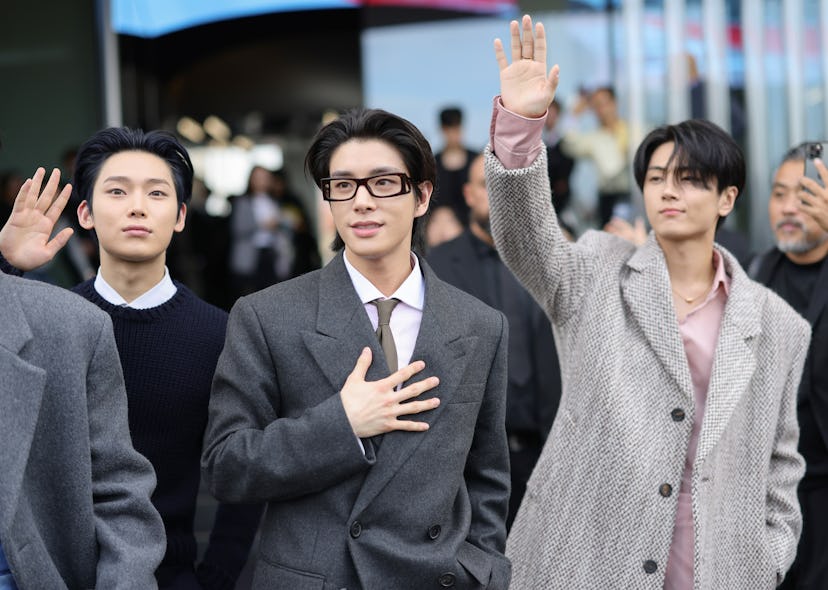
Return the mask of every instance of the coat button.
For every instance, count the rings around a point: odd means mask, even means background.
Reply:
[[[362,524],[358,521],[354,521],[350,528],[350,536],[355,539],[361,535],[362,529]]]
[[[659,492],[662,497],[669,497],[672,493],[672,487],[669,483],[664,483],[659,486]]]
[[[432,540],[436,540],[440,536],[441,532],[441,526],[437,524],[433,524],[428,529],[428,537]]]
[[[650,574],[657,572],[657,563],[652,560],[646,560],[643,565],[643,570],[644,568],[645,573]]]
[[[682,422],[685,418],[685,413],[683,409],[679,408],[676,408],[671,411],[671,416],[674,422]]]
[[[445,573],[440,575],[438,579],[440,586],[446,588],[455,586],[455,575],[452,573]]]

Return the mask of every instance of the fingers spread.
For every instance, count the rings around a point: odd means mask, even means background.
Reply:
[[[388,389],[393,389],[412,377],[417,373],[421,371],[425,368],[425,363],[422,361],[415,361],[398,370],[385,379],[382,380],[382,386]]]
[[[57,234],[53,239],[49,241],[46,245],[52,257],[54,257],[60,249],[64,247],[75,231],[71,228],[65,228]]]
[[[558,64],[555,64],[550,70],[547,79],[552,88],[553,94],[554,94],[557,88],[559,82],[560,74],[560,69]]]
[[[39,167],[31,179],[25,198],[25,208],[29,209],[33,209],[36,207],[37,201],[45,174],[45,168]]]
[[[535,60],[545,64],[547,56],[547,51],[544,27],[542,23],[538,22],[535,26],[534,57]]]
[[[45,212],[52,203],[54,197],[57,192],[60,178],[60,171],[56,167],[52,172],[44,189],[37,201],[36,206],[41,212]]]
[[[521,54],[522,50],[521,46],[520,31],[518,22],[513,20],[510,24],[510,37],[511,57],[513,63],[521,59]]]
[[[399,390],[396,398],[399,403],[416,397],[427,391],[432,389],[439,385],[439,379],[435,376],[433,376],[411,384],[406,387]]]
[[[28,197],[32,182],[32,178],[28,178],[22,185],[14,202],[13,208],[13,212],[18,212],[23,210]]]
[[[364,380],[372,361],[372,353],[370,347],[364,347],[357,360],[354,368],[349,377],[349,379],[354,378]]]
[[[498,66],[501,71],[508,67],[508,63],[503,46],[502,42],[499,38],[494,41],[495,56]]]
[[[399,430],[415,432],[421,432],[425,431],[429,429],[429,425],[425,422],[413,421],[402,421],[398,420],[394,422],[393,427],[394,430]]]
[[[46,216],[54,223],[56,223],[71,195],[72,189],[72,185],[67,184],[62,190],[58,197],[54,200],[49,208],[46,212]]]
[[[532,28],[532,23],[531,19],[528,15],[524,15],[522,23],[523,27],[523,34],[521,56],[523,58],[530,59],[534,59],[534,38]]]

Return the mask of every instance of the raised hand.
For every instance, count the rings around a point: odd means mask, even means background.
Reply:
[[[32,178],[26,180],[16,197],[11,215],[6,223],[0,231],[0,251],[9,263],[21,270],[26,271],[36,268],[50,261],[67,242],[73,233],[72,228],[66,228],[50,239],[53,229],[71,194],[72,186],[67,185],[57,194],[61,172],[57,169],[53,170],[46,185],[41,193],[41,188],[45,173],[44,168],[38,168]]]
[[[559,65],[553,66],[547,75],[546,67],[547,49],[543,23],[537,23],[533,29],[531,18],[524,14],[521,25],[516,21],[510,22],[510,44],[512,64],[508,63],[503,44],[499,38],[494,43],[496,59],[500,70],[501,92],[501,99],[505,108],[517,114],[531,118],[537,118],[543,116],[554,98],[559,79]]]
[[[828,188],[828,170],[822,160],[816,159],[814,162],[822,182],[821,184],[808,177],[804,177],[800,180],[802,189],[797,192],[800,199],[800,210],[813,218],[823,231],[828,231]]]
[[[399,420],[399,416],[416,414],[436,408],[440,402],[438,398],[403,403],[439,385],[439,379],[433,376],[411,384],[397,391],[396,387],[426,367],[423,361],[416,361],[400,369],[386,378],[372,382],[365,381],[366,373],[372,362],[371,348],[365,348],[360,355],[352,372],[347,379],[340,394],[345,411],[354,432],[360,439],[395,430],[421,432],[430,427],[426,422]]]

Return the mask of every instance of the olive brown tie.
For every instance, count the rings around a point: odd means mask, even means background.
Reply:
[[[378,313],[378,325],[376,333],[386,358],[389,370],[393,373],[398,369],[397,351],[390,325],[390,319],[392,311],[399,301],[399,299],[377,299],[370,302],[377,307]]]

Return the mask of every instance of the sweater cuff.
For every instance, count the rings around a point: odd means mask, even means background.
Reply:
[[[0,253],[0,271],[6,274],[17,276],[23,276],[24,272],[11,264]]]
[[[544,147],[542,136],[546,115],[536,119],[527,118],[510,111],[503,106],[500,96],[493,98],[493,111],[490,129],[490,143],[493,152],[506,169],[516,169],[529,167]]]

